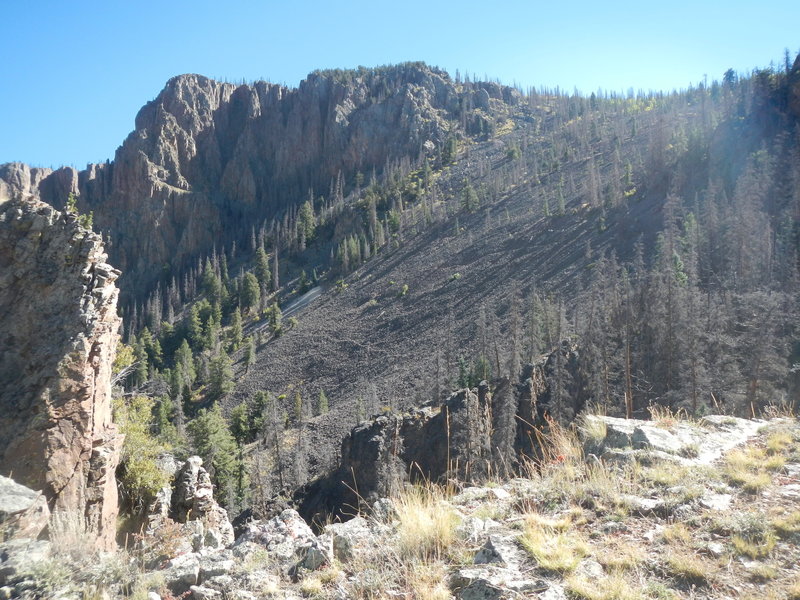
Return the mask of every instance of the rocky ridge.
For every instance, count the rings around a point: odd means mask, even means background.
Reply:
[[[340,173],[349,179],[356,171],[381,170],[388,161],[439,151],[465,105],[489,108],[519,101],[517,90],[488,83],[463,92],[443,71],[415,62],[386,68],[311,73],[296,89],[261,81],[250,85],[233,85],[190,73],[172,78],[161,93],[138,112],[135,129],[117,151],[113,162],[90,165],[82,171],[66,167],[53,171],[15,163],[0,165],[0,201],[15,197],[35,197],[61,208],[70,192],[78,193],[80,210],[94,213],[96,227],[114,241],[109,249],[114,263],[125,272],[124,286],[128,291],[153,282],[153,265],[169,265],[174,271],[198,256],[249,233],[251,226],[308,197],[309,188],[327,194],[329,185]]]
[[[114,545],[118,507],[115,472],[122,440],[111,418],[111,373],[120,324],[116,309],[118,291],[114,283],[120,273],[108,264],[100,236],[80,226],[77,214],[61,213],[42,201],[26,200],[0,203],[0,299],[2,354],[0,361],[0,393],[3,409],[0,419],[0,473],[44,495],[51,510],[84,519],[100,546],[109,549]]]

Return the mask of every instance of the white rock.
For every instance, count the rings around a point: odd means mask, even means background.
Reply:
[[[192,596],[193,600],[214,600],[222,598],[223,594],[219,591],[207,587],[199,586],[191,586],[190,591],[192,592]]]
[[[711,510],[724,511],[729,508],[733,498],[732,494],[724,494],[708,493],[701,498],[700,501],[701,506]]]

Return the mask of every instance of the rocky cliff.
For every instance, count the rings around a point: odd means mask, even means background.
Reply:
[[[83,514],[89,529],[97,534],[100,546],[111,547],[114,542],[117,496],[115,474],[121,439],[112,420],[110,395],[112,366],[120,321],[116,311],[118,291],[114,284],[119,272],[107,264],[100,236],[80,226],[76,215],[59,212],[43,202],[26,200],[0,203],[0,346],[0,472],[35,490],[42,490],[52,510]],[[32,170],[34,181],[42,174]]]
[[[445,72],[416,63],[370,70],[314,72],[295,89],[260,81],[248,86],[223,83],[198,75],[181,75],[170,80],[158,97],[144,106],[136,118],[136,127],[119,149],[112,163],[89,165],[83,172],[67,167],[55,171],[14,163],[0,166],[0,200],[18,196],[38,197],[60,208],[71,190],[79,193],[79,209],[94,212],[96,228],[111,236],[110,252],[113,262],[125,272],[124,289],[151,283],[163,265],[178,269],[195,256],[248,234],[252,225],[279,214],[283,209],[307,198],[310,188],[317,194],[328,194],[330,182],[341,173],[349,182],[357,171],[367,174],[391,161],[438,151],[461,119],[467,128],[471,126],[464,116],[468,110],[475,120],[492,107],[518,101],[517,91],[494,84],[477,84],[467,89],[454,83]]]

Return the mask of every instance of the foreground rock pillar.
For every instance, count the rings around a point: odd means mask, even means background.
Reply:
[[[0,203],[0,385],[0,473],[34,490],[42,490],[52,511],[84,519],[88,530],[96,535],[98,548],[113,548],[118,510],[115,470],[119,460],[122,438],[112,420],[111,397],[111,372],[120,320],[116,311],[118,291],[114,283],[120,272],[108,265],[100,236],[80,226],[75,215],[60,213],[44,202],[22,200]]]

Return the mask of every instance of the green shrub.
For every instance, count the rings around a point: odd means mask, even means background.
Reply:
[[[128,499],[135,510],[141,510],[152,500],[160,489],[169,483],[169,477],[156,465],[156,459],[160,453],[169,449],[152,434],[154,422],[153,414],[154,400],[145,396],[136,396],[129,399],[119,398],[114,401],[114,417],[125,437],[120,464],[119,479],[123,493]]]

